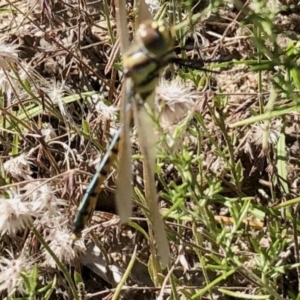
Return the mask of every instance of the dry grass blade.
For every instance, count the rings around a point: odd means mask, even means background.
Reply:
[[[127,16],[126,12],[125,1],[119,0],[115,0],[116,7],[117,23],[117,27],[119,39],[121,54],[122,54],[128,49],[129,45],[129,35],[127,29]]]
[[[140,148],[143,155],[143,164],[145,187],[145,196],[150,212],[150,218],[154,232],[157,243],[158,250],[162,264],[165,268],[167,266],[169,258],[169,248],[166,233],[164,228],[164,224],[160,215],[157,202],[157,195],[155,181],[154,179],[155,175],[155,164],[156,142],[154,137],[153,126],[151,118],[145,107],[145,106],[138,107],[134,104],[135,120],[138,132]]]

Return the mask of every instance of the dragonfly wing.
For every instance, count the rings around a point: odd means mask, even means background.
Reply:
[[[130,131],[129,129],[132,117],[131,116],[131,110],[129,102],[127,83],[125,79],[122,86],[121,109],[121,124],[123,124],[119,152],[119,165],[118,169],[117,192],[116,196],[118,213],[122,222],[126,222],[131,215],[131,210],[132,188],[131,183],[132,179],[131,160],[131,152]],[[123,55],[129,46],[129,36],[127,28],[127,20],[126,9],[124,0],[116,0],[117,14],[117,25],[121,54]]]
[[[118,170],[117,191],[116,196],[118,213],[122,222],[126,222],[131,215],[132,205],[132,171],[131,167],[132,165],[131,152],[130,129],[130,124],[132,121],[132,113],[131,104],[129,103],[128,94],[126,91],[126,84],[123,84],[122,93],[123,99],[122,104],[127,106],[123,108],[123,113],[121,116],[121,124],[123,124],[123,128],[121,136],[120,146],[119,151],[119,163]]]
[[[169,251],[168,242],[165,230],[163,221],[160,214],[157,201],[157,197],[155,181],[155,170],[156,144],[155,137],[152,120],[145,106],[136,104],[134,106],[135,117],[135,121],[137,128],[139,138],[140,148],[143,155],[144,180],[145,184],[145,197],[149,207],[151,221],[157,243],[158,251],[163,266],[167,266],[169,258]]]
[[[153,18],[151,13],[150,13],[148,5],[142,0],[140,0],[138,6],[138,13],[137,18],[135,24],[135,30],[137,30],[137,28],[143,21],[148,20],[152,20]]]

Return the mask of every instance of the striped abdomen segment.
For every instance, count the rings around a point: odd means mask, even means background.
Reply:
[[[92,180],[83,197],[79,207],[75,218],[73,224],[72,235],[72,239],[75,240],[80,239],[82,231],[86,225],[90,220],[95,209],[99,194],[102,188],[101,187],[109,172],[111,166],[116,159],[119,151],[119,147],[122,130],[122,127],[118,129],[118,130],[114,137],[95,174],[92,179]]]

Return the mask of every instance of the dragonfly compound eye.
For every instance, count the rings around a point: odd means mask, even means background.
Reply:
[[[166,25],[163,21],[146,21],[141,23],[138,28],[136,33],[136,37],[141,41],[146,51],[152,56],[156,56],[164,54],[172,48],[173,44],[173,39],[170,31]]]

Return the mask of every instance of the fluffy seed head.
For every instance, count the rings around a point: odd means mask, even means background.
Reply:
[[[190,109],[195,105],[195,101],[199,96],[197,91],[192,89],[192,88],[182,81],[176,80],[169,81],[162,79],[156,89],[156,102],[158,105],[160,113],[160,121],[162,128],[166,129],[170,126],[178,124],[187,114]]]
[[[26,255],[21,255],[15,259],[13,254],[7,250],[9,258],[2,256],[0,258],[0,291],[6,290],[8,293],[15,289],[22,294],[25,293],[25,290],[22,283],[23,279],[22,280],[21,274],[29,271],[33,267],[34,261],[30,258],[24,256]]]
[[[50,242],[49,245],[52,250],[60,261],[65,264],[71,264],[77,256],[79,252],[83,252],[85,247],[77,242],[73,248],[72,243],[70,237],[70,231],[65,225],[64,227],[58,228],[58,227],[52,230],[46,240]],[[48,265],[54,268],[56,267],[56,263],[50,254],[44,249],[43,255],[44,253],[45,261],[46,265]]]
[[[4,68],[3,69],[9,68],[8,62],[17,62],[18,60],[18,52],[20,52],[16,49],[20,46],[16,44],[8,44],[4,42],[4,38],[1,38],[0,41],[0,68]]]
[[[10,199],[0,198],[0,212],[1,210],[0,219],[0,234],[2,235],[6,233],[11,234],[16,234],[17,231],[24,229],[28,227],[32,220],[32,213],[33,215],[32,207],[30,203],[22,202],[21,197],[17,197]]]
[[[266,139],[268,144],[270,145],[274,145],[277,143],[280,133],[281,122],[279,121],[274,123],[269,124],[268,129],[264,123],[258,123],[253,125],[252,128],[251,134],[249,136],[250,139],[252,143],[253,143],[257,146],[263,145],[264,143],[264,139]]]
[[[4,170],[13,177],[17,179],[23,180],[25,179],[26,180],[31,179],[31,175],[32,173],[30,169],[31,164],[32,164],[29,160],[27,155],[25,154],[21,154],[20,156],[14,157],[7,161],[3,164]]]

